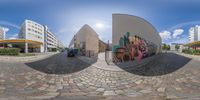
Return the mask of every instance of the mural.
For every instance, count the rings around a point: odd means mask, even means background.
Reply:
[[[139,36],[132,34],[130,32],[126,32],[128,33],[124,33],[126,34],[120,38],[118,45],[114,45],[113,48],[113,55],[114,53],[113,58],[114,62],[120,62],[136,60],[139,62],[144,58],[152,55],[156,54],[156,50],[157,46],[151,42],[147,41]]]

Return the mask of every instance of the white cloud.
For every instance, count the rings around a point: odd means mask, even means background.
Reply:
[[[173,36],[172,34],[173,38],[176,38],[182,34],[183,34],[184,30],[182,29],[175,29],[173,32]]]
[[[15,37],[11,37],[8,39],[18,39]]]
[[[10,26],[15,28],[20,29],[20,26],[17,25],[9,22],[0,20],[0,24],[3,25]]]
[[[178,38],[180,39],[173,40],[169,42],[170,44],[173,43],[184,43],[182,44],[188,43],[188,38],[184,37],[182,38]]]
[[[170,31],[172,31],[181,27],[186,26],[198,24],[200,24],[200,21],[191,21],[189,22],[181,23],[174,26],[168,29]]]
[[[162,39],[165,40],[171,39],[171,32],[167,31],[164,31],[159,33]]]
[[[8,38],[11,39],[17,39],[18,38],[18,34],[15,34],[10,37]]]
[[[3,29],[5,32],[9,31],[9,28],[3,27]]]

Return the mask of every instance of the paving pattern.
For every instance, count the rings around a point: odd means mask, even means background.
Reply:
[[[3,100],[7,98],[15,100],[19,100],[50,99],[58,99],[65,100],[61,98],[69,97],[73,100],[75,100],[79,97],[80,98],[91,97],[95,97],[100,100],[107,99],[102,97],[115,96],[135,98],[142,97],[144,98],[149,97],[148,99],[155,97],[159,100],[174,99],[183,99],[187,100],[189,99],[200,100],[200,62],[196,60],[190,59],[172,53],[160,54],[160,58],[153,61],[144,66],[141,67],[142,70],[137,70],[134,68],[128,68],[121,71],[113,71],[102,69],[98,67],[85,65],[87,66],[78,71],[62,74],[49,74],[42,71],[44,70],[37,70],[31,67],[26,64],[20,63],[10,63],[0,62],[0,100]],[[61,56],[66,55],[65,53],[58,55]],[[84,62],[81,62],[82,67]],[[140,71],[143,74],[138,74]],[[78,66],[77,63],[74,65]]]

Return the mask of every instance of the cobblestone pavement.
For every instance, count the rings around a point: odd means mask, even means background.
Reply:
[[[2,56],[1,54],[0,59],[0,61],[7,62],[11,62],[9,61],[16,62],[28,62],[37,60],[47,58],[58,53],[59,52],[49,52],[47,53],[33,53],[36,55],[32,56]]]
[[[45,99],[76,100],[80,99],[87,100],[122,100],[120,99],[129,100],[135,98],[138,100],[147,100],[145,99],[160,100],[172,99],[181,100],[200,100],[200,62],[192,59],[188,60],[184,64],[181,62],[185,57],[170,53],[161,54],[159,59],[153,61],[144,66],[143,71],[149,73],[160,73],[151,75],[147,74],[141,74],[135,73],[135,70],[131,68],[123,69],[127,71],[115,71],[105,70],[98,67],[93,66],[89,66],[82,69],[73,73],[65,74],[47,74],[41,71],[36,70],[31,68],[26,64],[20,63],[12,63],[6,64],[0,61],[0,100],[26,100]],[[177,68],[171,70],[166,73],[167,68],[172,68],[175,67]]]

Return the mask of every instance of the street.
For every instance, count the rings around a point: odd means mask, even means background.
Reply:
[[[68,74],[82,70],[87,67],[91,65],[80,60],[75,57],[67,57],[67,52],[63,52],[55,55],[53,55],[53,56],[46,59],[41,60],[33,62],[27,63],[25,64],[28,66],[36,70],[49,74]]]
[[[106,70],[92,66],[84,62],[77,58],[67,58],[66,52],[62,52],[64,53],[57,54],[48,58],[34,62],[25,63],[15,62],[0,62],[0,100],[8,99],[19,100],[50,99],[59,99],[63,100],[66,98],[73,100],[80,98],[90,99],[94,98],[106,100],[106,96],[111,96],[110,100],[117,100],[117,97],[122,98],[135,98],[152,99],[156,100],[175,99],[200,99],[199,92],[200,94],[200,70],[199,61],[182,56],[172,53],[165,53],[160,55],[159,59],[156,59],[148,64],[137,69],[133,68],[124,69],[124,71],[112,71]]]

